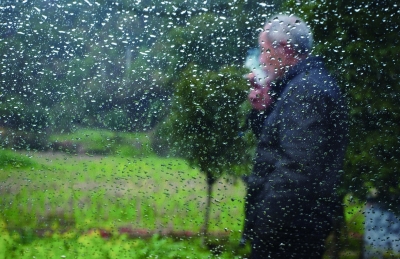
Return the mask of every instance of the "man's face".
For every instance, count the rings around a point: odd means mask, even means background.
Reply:
[[[284,72],[283,68],[287,65],[286,62],[286,58],[284,46],[278,42],[270,42],[267,37],[267,31],[270,29],[268,24],[264,27],[264,31],[260,33],[259,38],[259,45],[261,53],[259,59],[259,61],[263,68],[268,74],[271,78],[275,78],[281,76]]]

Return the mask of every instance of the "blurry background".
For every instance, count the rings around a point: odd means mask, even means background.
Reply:
[[[400,140],[399,113],[399,6],[395,0],[372,3],[361,1],[332,1],[318,0],[305,2],[291,1],[180,1],[140,1],[74,0],[10,1],[0,0],[0,141],[1,217],[4,231],[8,236],[4,251],[19,251],[16,244],[37,242],[38,229],[49,233],[55,230],[72,231],[74,236],[81,236],[70,229],[107,228],[107,233],[128,225],[133,229],[142,228],[153,231],[192,230],[196,233],[201,230],[205,205],[198,211],[197,203],[206,204],[206,182],[215,187],[213,191],[234,205],[215,206],[211,214],[210,231],[234,232],[233,238],[240,238],[243,188],[238,176],[249,173],[254,140],[244,127],[244,118],[249,108],[245,102],[248,86],[241,76],[247,71],[242,68],[248,50],[257,46],[257,36],[266,18],[279,11],[297,14],[308,22],[313,30],[316,43],[314,54],[322,56],[340,84],[349,104],[351,130],[342,190],[351,232],[361,236],[363,231],[361,212],[367,197],[388,205],[389,209],[398,208]],[[166,220],[173,213],[199,219],[195,222]],[[149,221],[144,220],[145,206],[153,208]],[[190,189],[205,191],[199,196],[189,196]],[[115,215],[104,209],[105,203],[115,207]],[[357,241],[351,251],[360,251]],[[130,206],[132,211],[124,216],[124,210]],[[176,202],[166,206],[173,196]],[[184,214],[190,207],[196,212]],[[116,192],[119,187],[129,191]],[[95,218],[103,214],[104,221]],[[211,205],[219,204],[216,197]],[[140,194],[148,190],[144,199]],[[143,251],[144,258],[150,255]]]

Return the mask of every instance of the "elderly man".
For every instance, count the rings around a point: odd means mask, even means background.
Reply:
[[[252,174],[246,177],[247,191],[246,201],[245,236],[250,240],[252,248],[251,258],[302,258],[309,259],[323,257],[325,239],[331,230],[333,218],[341,203],[335,191],[339,185],[346,145],[347,127],[347,109],[338,85],[325,68],[321,59],[310,55],[313,42],[312,34],[305,22],[295,16],[277,15],[267,21],[259,37],[260,56],[259,60],[268,77],[268,84],[260,85],[250,76],[251,83],[253,87],[249,95],[249,100],[253,107],[248,119],[251,128],[259,140]]]

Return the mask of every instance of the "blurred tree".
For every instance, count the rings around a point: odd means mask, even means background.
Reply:
[[[102,0],[81,2],[68,0],[60,2],[46,1],[1,1],[0,20],[2,26],[0,44],[0,65],[2,69],[0,94],[1,124],[14,129],[51,132],[71,131],[79,127],[100,127],[136,131],[149,130],[164,118],[167,111],[161,103],[166,103],[174,90],[175,83],[180,80],[182,71],[192,62],[196,62],[203,69],[218,70],[221,66],[233,63],[242,65],[246,51],[254,45],[255,29],[263,18],[261,14],[267,9],[272,11],[273,5],[260,4],[253,1],[238,0],[233,2],[225,0],[205,2],[177,0],[168,2],[164,1],[142,1],[138,2]],[[40,124],[31,124],[35,119],[28,119],[29,115],[36,117]],[[116,121],[125,122],[130,125],[115,126]],[[38,112],[28,115],[24,114],[27,110]]]
[[[0,44],[1,87],[0,103],[5,115],[0,116],[16,116],[10,108],[14,103],[9,97],[17,98],[20,106],[27,110],[39,110],[46,120],[47,129],[53,131],[71,131],[77,126],[116,128],[105,123],[104,117],[118,109],[128,117],[131,127],[123,127],[132,130],[145,130],[150,128],[163,118],[164,110],[156,110],[159,101],[167,100],[173,91],[175,82],[180,80],[180,72],[191,62],[195,62],[204,68],[217,70],[220,66],[231,63],[242,64],[245,53],[254,43],[255,29],[260,22],[261,14],[265,8],[273,8],[262,4],[241,0],[233,2],[225,0],[206,2],[175,0],[170,2],[162,1],[122,1],[100,0],[92,3],[68,0],[60,2],[46,1],[1,1],[0,20],[2,26]],[[21,128],[24,116],[9,119],[15,128]]]
[[[334,1],[319,0],[308,2],[302,2],[290,0],[287,4],[288,9],[298,14],[308,21],[314,33],[317,44],[315,52],[323,56],[332,70],[337,76],[349,100],[351,129],[350,136],[350,143],[347,154],[343,189],[352,191],[358,198],[364,200],[371,189],[376,190],[383,201],[393,199],[399,201],[400,193],[400,184],[398,176],[400,168],[400,104],[399,100],[400,84],[399,78],[400,72],[400,49],[397,47],[400,41],[398,24],[400,24],[399,7],[397,0],[373,2],[367,2],[359,0],[351,1],[340,0]]]
[[[248,165],[245,154],[246,150],[246,142],[240,135],[240,126],[244,119],[244,115],[241,111],[241,105],[246,98],[247,83],[243,76],[245,71],[232,66],[222,68],[218,71],[203,70],[193,63],[182,72],[182,80],[177,83],[172,102],[172,111],[164,126],[164,138],[169,138],[168,141],[172,147],[192,165],[198,166],[201,172],[205,174],[207,185],[207,201],[203,233],[207,237],[212,190],[213,185],[224,173],[232,172],[235,165]]]
[[[100,0],[95,3],[70,1],[55,2],[51,1],[26,1],[22,2],[6,1],[1,2],[0,21],[5,30],[1,30],[0,47],[0,65],[2,69],[0,94],[1,124],[9,128],[25,130],[32,120],[23,114],[27,111],[36,110],[41,114],[40,120],[46,123],[40,126],[41,130],[62,131],[71,131],[77,126],[115,128],[110,118],[116,109],[120,110],[114,114],[124,114],[132,121],[144,114],[133,109],[132,103],[142,100],[142,93],[136,94],[137,89],[147,88],[148,84],[141,85],[126,79],[124,75],[130,70],[130,65],[139,53],[139,49],[144,46],[150,47],[156,39],[148,39],[149,30],[162,22],[155,17],[150,20],[127,9],[121,9],[115,1]],[[123,129],[136,129],[141,127],[129,127],[124,124]],[[34,131],[35,123],[28,127]]]

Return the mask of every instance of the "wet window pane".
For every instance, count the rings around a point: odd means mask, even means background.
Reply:
[[[400,187],[398,182],[400,149],[399,104],[399,5],[393,0],[370,3],[359,1],[266,1],[147,1],[71,0],[19,1],[0,0],[0,258],[268,258],[400,258]]]

